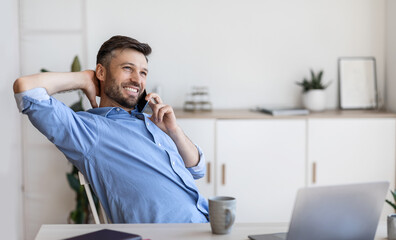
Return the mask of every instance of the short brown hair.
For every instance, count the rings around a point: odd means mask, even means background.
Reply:
[[[133,49],[141,53],[145,56],[147,61],[148,61],[147,56],[152,52],[151,48],[148,44],[139,42],[138,40],[125,36],[116,35],[116,36],[111,37],[110,39],[103,43],[97,54],[97,64],[101,64],[107,68],[111,58],[113,50],[119,49],[123,50],[124,49]]]

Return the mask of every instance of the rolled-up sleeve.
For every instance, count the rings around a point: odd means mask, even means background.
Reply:
[[[32,124],[64,153],[67,158],[77,167],[82,166],[81,161],[84,157],[84,155],[88,154],[97,141],[97,126],[95,120],[88,115],[84,118],[79,117],[77,113],[61,102],[50,96],[44,88],[36,88],[20,93],[14,95],[18,108],[22,113],[27,115]]]
[[[192,175],[194,179],[199,179],[205,176],[206,170],[206,166],[205,162],[206,162],[204,154],[199,146],[195,145],[197,147],[199,155],[199,161],[197,165],[193,167],[187,168],[188,170]]]
[[[22,111],[26,109],[34,102],[38,102],[47,100],[51,99],[47,92],[44,88],[35,88],[24,92],[18,93],[14,95],[16,102],[18,108],[20,112],[24,112]]]

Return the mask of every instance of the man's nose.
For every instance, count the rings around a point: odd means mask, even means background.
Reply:
[[[131,82],[135,82],[140,83],[142,81],[141,77],[137,71],[136,71],[132,73],[131,72],[130,80]]]

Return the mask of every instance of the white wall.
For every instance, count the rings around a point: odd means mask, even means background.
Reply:
[[[47,0],[21,0],[20,12],[21,10],[21,71],[23,75],[37,73],[42,67],[52,71],[69,71],[74,56],[78,55],[83,66],[85,61],[84,46],[84,31],[83,16],[84,0],[59,0],[55,1]],[[24,205],[25,239],[34,239],[41,225],[47,223],[66,224],[70,211],[75,209],[75,194],[68,185],[65,174],[70,171],[72,167],[58,150],[30,124],[26,116],[23,116],[22,126],[23,134],[23,147]],[[78,99],[75,93],[55,95],[69,105]]]
[[[343,56],[374,56],[377,60],[379,88],[383,96],[385,81],[385,0],[193,0],[148,0],[144,1],[130,0],[101,1],[97,0],[20,0],[21,40],[21,71],[23,75],[35,73],[44,67],[54,71],[69,71],[73,56],[79,55],[83,67],[94,68],[97,50],[104,41],[114,34],[128,35],[150,44],[154,50],[149,63],[150,72],[148,82],[148,89],[160,85],[166,102],[176,107],[181,107],[187,92],[195,85],[209,85],[214,108],[249,108],[258,105],[300,106],[301,89],[294,83],[309,75],[309,68],[325,70],[324,81],[333,81],[327,91],[328,97],[327,108],[334,108],[338,105],[337,58]],[[65,174],[71,167],[64,158],[45,138],[40,135],[24,116],[23,121],[24,162],[25,238],[32,239],[42,223],[66,223],[68,214],[74,207],[74,194],[67,185]],[[15,113],[15,103],[9,99],[11,82],[7,82],[6,90],[2,97],[7,96],[9,112]],[[69,104],[77,100],[77,95],[73,93],[55,96]],[[18,42],[7,38],[12,44],[3,44],[0,46],[14,46]],[[9,134],[0,141],[10,144]],[[2,79],[15,79],[14,75]],[[10,128],[5,131],[19,130]],[[4,145],[10,150],[11,145]]]
[[[27,57],[22,58],[22,74],[34,73],[43,66],[55,71],[67,71],[73,56],[78,53],[84,67],[94,68],[97,50],[104,41],[114,34],[122,34],[131,36],[148,43],[153,47],[153,53],[150,58],[148,86],[149,90],[158,85],[162,87],[163,98],[174,107],[182,107],[186,92],[190,92],[192,86],[203,85],[209,86],[212,100],[215,108],[248,108],[261,105],[301,106],[301,89],[294,83],[309,75],[309,69],[325,70],[324,81],[333,81],[327,91],[328,98],[327,108],[336,108],[338,104],[337,58],[343,56],[373,56],[377,58],[379,92],[384,98],[385,80],[385,0],[249,0],[245,1],[237,0],[170,0],[166,1],[150,0],[145,1],[127,0],[102,1],[92,0],[61,0],[57,1],[43,0],[22,0],[22,54]],[[53,54],[41,54],[49,51]]]
[[[2,116],[0,119],[1,132],[0,143],[1,161],[0,170],[0,187],[1,191],[0,204],[0,229],[1,239],[7,239],[11,240],[22,239],[23,235],[21,193],[21,147],[20,143],[21,137],[21,131],[20,126],[21,120],[16,107],[12,92],[12,83],[20,75],[19,64],[19,44],[18,11],[18,2],[13,0],[4,0],[1,5],[0,12],[0,29],[2,33],[0,40],[0,46],[1,50],[0,59],[0,108],[2,112]]]
[[[396,112],[396,52],[396,0],[388,0],[386,10],[387,8],[386,31],[386,54],[387,52],[386,59],[386,97],[387,109],[393,112]]]
[[[343,56],[373,56],[377,58],[379,87],[382,95],[384,88],[384,65],[385,51],[384,44],[385,14],[384,1],[372,0],[265,0],[231,0],[199,0],[137,1],[123,0],[107,1],[87,0],[87,30],[88,66],[92,68],[95,64],[95,55],[102,42],[114,34],[122,34],[132,36],[151,45],[153,50],[149,65],[150,70],[148,86],[162,85],[163,98],[173,106],[181,107],[187,92],[195,85],[208,85],[211,91],[214,108],[247,108],[259,105],[270,105],[293,106],[300,105],[301,89],[294,83],[309,75],[309,68],[325,70],[324,81],[333,81],[327,92],[328,97],[327,108],[336,108],[338,104],[337,84],[337,58]]]

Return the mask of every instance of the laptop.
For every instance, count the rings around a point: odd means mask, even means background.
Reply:
[[[389,182],[372,182],[370,183],[365,183],[331,186],[313,187],[303,188],[298,191],[289,227],[288,233],[282,233],[258,235],[248,235],[249,239],[254,240],[278,240],[282,239],[289,240],[373,240],[375,235],[385,199],[389,186]]]

